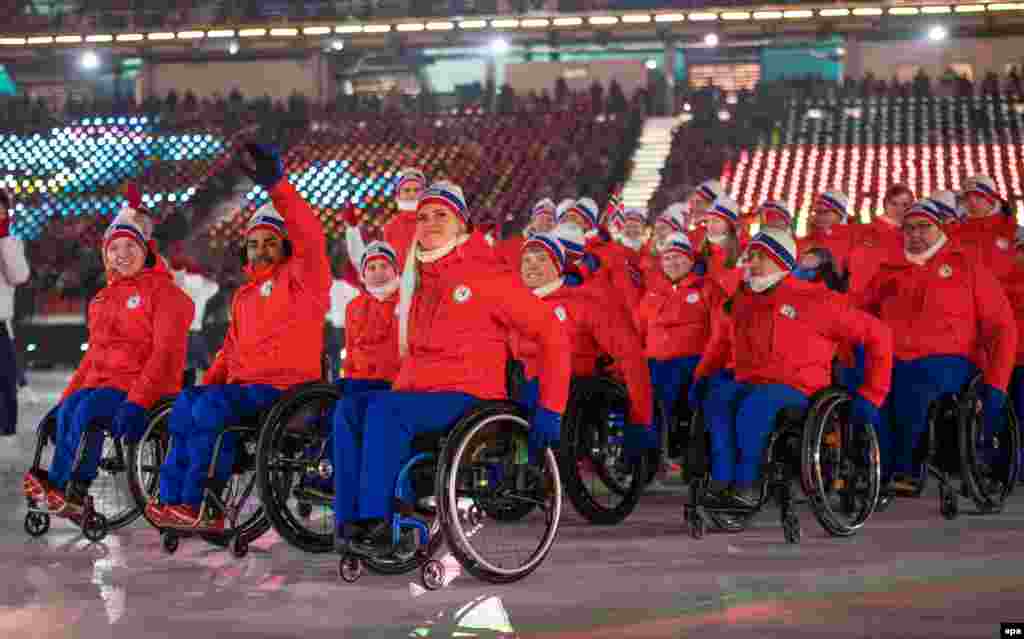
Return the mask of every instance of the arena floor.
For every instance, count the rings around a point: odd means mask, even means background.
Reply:
[[[338,581],[334,556],[303,556],[272,533],[258,540],[242,561],[195,540],[187,540],[173,558],[162,555],[157,534],[142,521],[98,544],[90,544],[65,522],[57,521],[48,536],[32,541],[22,530],[24,511],[20,477],[31,459],[32,426],[56,399],[67,373],[30,374],[31,388],[23,397],[22,431],[17,438],[0,439],[0,508],[4,524],[0,532],[0,636],[9,639],[63,637],[285,638],[512,637],[608,638],[631,637],[817,637],[982,638],[999,636],[999,621],[1024,621],[1024,496],[1017,494],[1002,515],[982,518],[964,514],[954,523],[939,518],[937,499],[908,500],[873,518],[864,532],[851,539],[830,539],[805,508],[802,545],[786,546],[775,510],[762,515],[753,529],[739,535],[712,535],[695,542],[686,535],[681,516],[682,490],[678,487],[646,496],[633,516],[617,528],[598,528],[583,523],[568,504],[558,540],[546,563],[523,583],[498,588],[461,574],[440,591],[425,592],[413,577],[366,576],[354,586]]]

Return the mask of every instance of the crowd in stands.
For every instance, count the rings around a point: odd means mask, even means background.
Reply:
[[[389,144],[411,148],[453,146],[461,149],[458,160],[436,168],[464,176],[475,152],[487,167],[529,166],[539,151],[517,144],[530,135],[518,135],[549,114],[572,114],[573,127],[542,140],[532,139],[548,159],[557,158],[557,171],[512,183],[491,171],[480,172],[471,193],[480,194],[480,201],[471,203],[480,221],[503,224],[507,234],[521,228],[530,201],[546,196],[557,199],[587,193],[603,204],[608,193],[627,178],[643,115],[664,113],[650,91],[641,90],[628,98],[616,82],[606,89],[596,84],[587,91],[573,92],[562,81],[550,92],[518,94],[509,87],[499,89],[491,106],[484,100],[468,100],[447,109],[433,95],[344,96],[325,106],[298,95],[281,104],[267,97],[247,99],[238,92],[201,99],[190,92],[138,104],[68,102],[61,113],[53,113],[41,102],[18,97],[6,99],[7,132],[42,130],[90,115],[145,113],[159,120],[164,129],[213,132],[226,138],[261,127],[260,138],[272,140],[300,159],[311,152],[302,145],[323,137],[328,125],[335,131],[333,153],[346,153],[346,145]],[[991,74],[976,84],[962,78],[931,79],[921,73],[912,83],[884,82],[870,76],[837,84],[809,78],[759,84],[754,90],[728,96],[714,87],[677,87],[672,110],[693,116],[691,126],[679,128],[662,175],[662,185],[649,202],[650,211],[659,211],[709,176],[718,176],[747,149],[764,139],[795,105],[813,99],[885,98],[999,95],[1010,98],[1022,94],[1019,68],[1000,78]],[[102,285],[99,255],[88,239],[102,227],[88,217],[53,218],[37,241],[28,244],[34,270],[32,285],[22,288],[21,315],[77,309]],[[211,174],[188,207],[166,219],[156,235],[166,247],[202,225],[211,208],[228,198],[237,185],[229,170]],[[231,242],[233,226],[224,223],[205,230],[211,240],[211,250],[189,256],[230,290],[241,275]],[[371,237],[392,212],[388,209],[369,206],[363,223]],[[473,133],[475,123],[495,115],[501,118],[488,139]],[[337,232],[329,239],[335,264],[345,263],[343,245]],[[330,206],[320,210],[325,226],[339,226],[339,213]],[[41,290],[58,292],[43,304],[32,301]],[[597,123],[619,117],[620,126],[603,130]],[[591,143],[586,149],[578,146],[573,137]]]

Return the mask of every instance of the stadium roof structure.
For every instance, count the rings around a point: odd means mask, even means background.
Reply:
[[[196,25],[174,29],[99,30],[14,32],[14,27],[0,28],[0,62],[28,61],[50,53],[106,48],[117,49],[122,54],[149,57],[208,57],[226,50],[229,42],[243,42],[247,51],[277,56],[304,55],[311,51],[344,48],[372,49],[483,46],[499,37],[511,46],[550,46],[599,41],[673,41],[680,46],[703,46],[704,35],[714,31],[726,43],[818,35],[844,34],[867,40],[897,38],[918,33],[939,21],[953,36],[1024,33],[1024,3],[941,3],[913,0],[906,2],[840,2],[761,5],[615,12],[528,14],[513,16],[462,16],[331,21],[275,20],[267,23]]]

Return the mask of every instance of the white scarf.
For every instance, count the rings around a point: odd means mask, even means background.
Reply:
[[[384,301],[392,295],[400,287],[400,278],[396,277],[382,286],[366,286],[367,292],[379,301]]]
[[[399,340],[400,356],[408,355],[408,325],[413,297],[418,286],[418,262],[433,263],[446,256],[469,239],[469,235],[460,235],[447,244],[437,249],[425,251],[419,247],[419,237],[417,233],[413,239],[400,279],[400,294],[398,310],[399,318]]]
[[[545,285],[541,286],[532,290],[533,294],[539,298],[544,298],[562,287],[564,283],[564,277],[560,277]]]
[[[921,266],[928,262],[947,242],[947,237],[943,232],[938,241],[931,247],[925,251],[919,254],[911,254],[905,250],[905,255],[907,260],[912,263]]]
[[[398,199],[397,204],[398,210],[402,212],[414,212],[418,209],[419,200],[415,199],[408,200]]]
[[[747,276],[746,281],[751,290],[757,293],[764,292],[781,281],[791,273],[788,271],[782,271],[768,275],[756,277],[752,276]]]

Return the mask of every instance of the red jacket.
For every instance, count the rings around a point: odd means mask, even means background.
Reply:
[[[429,392],[463,392],[482,399],[507,399],[505,374],[511,331],[519,331],[539,344],[540,402],[544,407],[564,414],[571,375],[571,340],[564,326],[551,309],[523,287],[518,274],[499,271],[494,262],[488,261],[480,246],[471,240],[436,262],[419,264],[419,281],[410,312],[408,331],[408,354],[403,360],[393,390]]]
[[[494,240],[493,246],[496,259],[507,269],[519,272],[521,268],[521,257],[522,247],[527,239],[521,235],[516,235],[500,240]]]
[[[702,250],[707,252],[704,258],[707,269],[706,275],[711,278],[729,297],[737,291],[742,280],[742,271],[734,265],[728,266],[725,251],[719,245],[707,243]],[[741,247],[738,254],[743,254]]]
[[[863,397],[877,406],[882,404],[890,388],[892,361],[892,334],[888,327],[874,317],[851,308],[840,296],[817,284],[804,282],[788,276],[772,289],[763,293],[753,293],[745,286],[731,299],[731,306],[722,313],[694,377],[710,376],[724,368],[731,353],[735,358],[736,381],[757,384],[786,384],[808,395],[832,384],[832,362],[841,344],[863,344],[866,355],[866,380],[860,391]]]
[[[397,211],[382,228],[384,240],[396,251],[397,261],[399,274],[404,267],[409,248],[412,244],[416,228],[416,212]]]
[[[1016,225],[1014,219],[1006,215],[998,214],[982,218],[970,218],[961,223],[945,227],[950,237],[972,257],[987,268],[1004,285],[1010,278],[1015,269],[1015,243]]]
[[[849,291],[855,293],[862,291],[885,263],[902,261],[904,256],[904,239],[900,228],[882,217],[876,217],[870,224],[850,226],[855,238],[847,263],[850,273]]]
[[[603,299],[594,295],[592,288],[563,286],[542,299],[554,312],[557,317],[566,316],[565,327],[572,343],[572,372],[574,376],[594,375],[598,357],[605,353],[615,360],[615,370],[620,371],[627,387],[630,400],[630,419],[633,424],[651,425],[652,421],[653,398],[650,378],[639,338],[626,318],[608,307]],[[517,331],[513,333],[512,352],[524,364],[527,380],[535,377],[540,373],[539,348],[537,342]]]
[[[893,330],[895,358],[902,360],[912,360],[934,355],[955,355],[970,359],[983,371],[985,383],[1005,390],[1013,369],[1018,337],[1013,312],[1002,288],[989,270],[978,263],[961,248],[947,244],[922,267],[903,259],[902,263],[885,265],[863,292],[853,298],[855,304],[885,322]]]
[[[1024,365],[1024,266],[1018,264],[1008,280],[1002,284],[1016,320],[1018,332],[1016,362],[1016,366]]]
[[[798,250],[798,257],[813,248],[824,248],[829,250],[833,257],[836,269],[841,273],[849,267],[849,258],[860,236],[858,228],[854,225],[836,224],[826,231],[820,231],[810,226],[808,235],[797,240]]]
[[[350,302],[346,309],[345,329],[346,355],[344,367],[345,378],[393,381],[397,375],[400,365],[399,357],[397,307],[399,296],[397,291],[382,302],[365,291],[361,295]]]
[[[61,402],[77,390],[106,387],[119,389],[127,393],[127,400],[149,409],[159,398],[180,392],[186,359],[188,331],[194,314],[194,303],[175,283],[172,274],[159,263],[156,267],[144,269],[135,276],[114,279],[93,298],[88,310],[89,348],[61,398]]]
[[[606,241],[597,236],[588,240],[585,249],[589,253],[597,256],[600,261],[600,267],[595,274],[595,278],[605,280],[620,298],[627,308],[633,308],[639,301],[643,293],[641,277],[638,264],[633,261],[633,251],[613,241]]]
[[[702,353],[710,338],[714,314],[726,298],[724,290],[712,279],[697,276],[692,273],[676,284],[668,284],[649,291],[634,312],[634,322],[644,344],[646,358],[662,361],[698,355]]]
[[[265,272],[252,277],[238,289],[232,301],[231,320],[222,348],[204,379],[205,384],[265,384],[281,389],[321,378],[321,357],[323,349],[323,319],[330,305],[331,272],[326,253],[326,243],[320,222],[308,205],[286,180],[281,180],[270,192],[274,206],[284,219],[292,248],[292,256]]]

